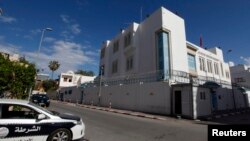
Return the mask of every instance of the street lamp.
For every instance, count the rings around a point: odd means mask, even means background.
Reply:
[[[37,64],[39,64],[38,61],[39,63],[39,59],[40,51],[43,39],[45,31],[51,31],[54,29],[50,28],[44,28],[43,30],[42,28],[42,33],[39,45],[37,59]]]
[[[36,66],[39,71],[38,67],[39,69],[38,65],[39,67],[39,62],[38,64],[39,60],[40,51],[41,47],[44,35],[44,32],[47,31],[51,31],[54,29],[50,28],[47,27],[47,28],[42,29],[42,33],[40,41],[38,50],[37,55],[37,63],[36,61],[37,66]],[[30,97],[32,92],[32,88],[30,88],[29,97],[28,95],[28,100],[30,100]],[[37,73],[36,75],[36,80],[37,78]]]
[[[233,86],[232,79],[231,80],[232,94],[234,107],[235,111],[236,109],[236,103],[235,99],[234,90]],[[227,63],[230,70],[230,67],[228,54],[232,52],[232,49],[228,49],[230,50],[227,50],[227,57],[226,55],[227,59],[225,60],[229,61]]]

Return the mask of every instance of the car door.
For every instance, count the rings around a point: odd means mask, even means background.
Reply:
[[[17,140],[20,141],[37,141],[35,140],[43,141],[45,138],[45,136],[41,136],[41,125],[36,121],[36,117],[37,117],[39,113],[33,109],[29,107],[24,105],[12,104],[0,104],[0,132],[0,140],[3,141]]]

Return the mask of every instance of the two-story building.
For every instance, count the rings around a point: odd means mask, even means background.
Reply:
[[[133,23],[127,28],[122,30],[114,38],[103,43],[101,47],[100,58],[100,78],[95,82],[82,84],[83,99],[81,99],[83,103],[104,106],[110,106],[121,109],[127,109],[137,111],[170,115],[179,115],[194,118],[210,115],[217,111],[244,107],[249,106],[249,102],[246,101],[244,96],[238,91],[232,91],[230,72],[228,64],[224,62],[223,56],[223,52],[219,47],[205,48],[198,46],[186,40],[185,22],[184,19],[166,9],[161,7],[140,23]]]

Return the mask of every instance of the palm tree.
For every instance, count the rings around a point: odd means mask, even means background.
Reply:
[[[52,78],[53,80],[53,75],[54,71],[56,71],[60,66],[59,62],[55,60],[51,61],[50,61],[48,66],[52,72]]]

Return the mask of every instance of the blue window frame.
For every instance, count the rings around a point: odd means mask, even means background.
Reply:
[[[163,78],[164,80],[169,79],[170,66],[170,62],[169,47],[169,34],[166,32],[162,31],[157,33],[157,57],[158,63],[157,61],[158,66],[157,66],[158,68],[157,69],[161,72],[162,72],[164,77]]]
[[[188,62],[189,70],[196,71],[196,65],[195,56],[190,54],[188,54]]]

